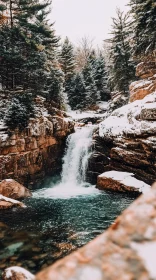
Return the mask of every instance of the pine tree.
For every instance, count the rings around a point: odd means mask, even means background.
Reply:
[[[133,21],[134,35],[134,51],[135,55],[145,55],[151,53],[156,50],[156,4],[155,0],[130,0],[131,12],[134,22]]]
[[[74,51],[73,47],[68,38],[67,36],[62,46],[62,48],[60,54],[60,65],[65,77],[65,92],[66,90],[67,94],[70,89],[71,80],[75,73],[75,65],[76,67],[75,60]]]
[[[69,93],[68,91],[69,104],[73,110],[79,109],[83,109],[85,108],[87,104],[86,103],[86,92],[85,85],[83,77],[84,76],[80,73],[78,73],[72,78],[71,83],[71,87]]]
[[[125,93],[128,92],[128,88],[130,83],[133,79],[135,76],[134,61],[133,63],[131,55],[130,36],[130,27],[129,18],[128,14],[124,15],[120,10],[117,10],[117,18],[113,18],[112,35],[111,44],[110,59],[112,64],[111,67],[111,72],[110,85],[112,90],[117,90]]]
[[[101,100],[100,99],[100,95],[97,89],[96,83],[95,80],[95,72],[93,66],[93,60],[92,62],[90,57],[89,56],[87,63],[83,69],[82,73],[84,78],[85,85],[86,91],[86,98],[88,106],[95,105],[97,101]]]
[[[4,118],[4,120],[7,126],[12,130],[16,129],[17,127],[19,130],[23,130],[28,124],[28,122],[30,117],[34,117],[34,106],[32,98],[32,94],[26,93],[24,94],[15,96],[12,100],[7,109]]]
[[[94,65],[94,73],[96,86],[99,94],[100,94],[100,98],[102,101],[106,101],[110,99],[110,93],[107,86],[108,80],[107,76],[107,72],[105,66],[104,58],[103,57],[101,53],[96,59]]]
[[[47,86],[46,84],[47,90],[47,92],[46,97],[47,101],[51,102],[51,101],[55,102],[58,106],[60,108],[61,108],[64,102],[64,98],[63,94],[64,88],[63,89],[64,79],[64,75],[62,71],[59,68],[52,66],[47,80]]]
[[[49,12],[50,1],[44,1],[44,3],[40,3],[39,0],[29,1],[31,0],[19,0],[15,1],[7,0],[2,0],[3,4],[3,12],[1,8],[1,18],[4,13],[4,6],[7,11],[8,16],[7,21],[2,21],[0,28],[0,34],[1,48],[0,52],[1,64],[0,74],[2,82],[3,88],[14,89],[19,86],[25,89],[29,88],[38,94],[44,90],[44,84],[48,70],[48,59],[51,59],[57,45],[58,39],[54,33],[53,26],[48,25],[46,17]]]

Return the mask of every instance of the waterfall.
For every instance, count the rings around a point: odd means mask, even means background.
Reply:
[[[43,196],[47,198],[64,198],[64,199],[81,195],[88,195],[99,194],[99,190],[98,190],[93,186],[86,182],[86,173],[88,165],[88,160],[91,154],[92,135],[93,131],[93,126],[87,126],[89,127],[77,128],[76,132],[70,135],[67,140],[67,145],[65,153],[63,160],[63,165],[61,178],[61,182],[55,185],[51,182],[50,188],[43,189],[34,193],[34,197],[41,197]]]
[[[85,181],[86,177],[86,172],[88,165],[88,161],[91,152],[92,136],[93,127],[86,127],[79,129],[73,134],[68,137],[67,143],[67,147],[65,155],[63,160],[64,164],[63,163],[62,180],[62,184],[66,184],[69,182],[74,186],[82,185]]]

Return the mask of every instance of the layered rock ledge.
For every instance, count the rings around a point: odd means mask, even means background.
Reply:
[[[68,135],[73,132],[74,126],[73,122],[70,119],[57,115],[52,116],[47,114],[46,116],[43,115],[34,119],[31,119],[28,126],[25,130],[21,132],[17,130],[13,132],[9,132],[2,122],[0,124],[0,180],[12,178],[25,185],[26,185],[32,181],[33,182],[43,178],[47,174],[53,174],[60,169],[62,157],[65,145],[65,140]]]
[[[95,178],[94,182],[96,183],[96,176],[102,173],[113,170],[133,173],[137,179],[145,182],[151,185],[156,179],[156,92],[148,95],[143,99],[135,101],[116,110],[107,118],[99,124],[99,130],[94,136],[94,151],[89,163],[89,169]]]
[[[156,257],[156,184],[150,191],[137,199],[128,209],[124,211],[122,215],[118,217],[112,226],[104,233],[79,250],[67,257],[42,271],[36,275],[36,280],[81,280],[83,279],[88,280],[92,279],[97,280],[112,280],[116,279],[125,280],[130,280],[134,279],[141,280],[152,280],[156,279],[155,261]]]

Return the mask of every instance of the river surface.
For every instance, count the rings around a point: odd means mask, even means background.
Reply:
[[[26,199],[23,202],[27,205],[27,209],[17,209],[0,212],[0,269],[1,273],[7,267],[17,265],[25,268],[34,273],[49,265],[85,244],[100,234],[112,224],[117,216],[134,200],[134,197],[127,194],[115,193],[100,191],[93,186],[86,182],[85,173],[87,169],[88,159],[91,153],[92,132],[93,128],[84,128],[69,136],[67,143],[67,147],[63,161],[63,170],[60,178],[47,178],[42,186],[40,190],[34,191],[32,198]]]

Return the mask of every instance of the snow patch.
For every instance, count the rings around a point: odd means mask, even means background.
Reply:
[[[25,278],[23,279],[28,280],[34,280],[35,278],[35,276],[23,268],[15,266],[13,267],[11,267],[5,270],[6,278],[7,279],[11,279],[12,276],[13,278],[13,272],[16,273],[23,274]]]
[[[153,109],[156,101],[156,92],[154,92],[143,99],[141,100],[137,100],[116,110],[107,118],[102,122],[99,125],[99,133],[100,137],[112,138],[119,137],[123,136],[123,134],[127,135],[128,134],[133,134],[137,136],[138,136],[144,133],[153,134],[156,130],[156,122],[151,122],[144,120],[140,120],[140,115],[142,110],[147,108],[148,109]]]
[[[12,203],[13,204],[18,204],[22,206],[20,207],[26,208],[26,206],[22,203],[18,201],[4,196],[0,194],[0,200]]]
[[[136,243],[134,241],[131,245],[134,250],[137,251],[138,254],[142,259],[143,260],[146,267],[146,268],[150,274],[151,278],[152,279],[156,279],[156,241],[151,241],[153,242]]]
[[[103,177],[110,178],[114,180],[118,181],[122,184],[126,186],[135,188],[139,190],[139,192],[143,193],[147,193],[150,190],[151,186],[147,184],[142,181],[138,180],[132,176],[134,176],[134,174],[133,173],[125,172],[114,171],[110,171],[103,173],[98,176],[102,178]]]

